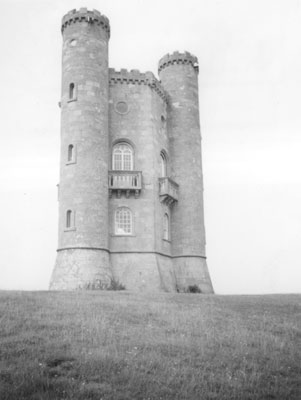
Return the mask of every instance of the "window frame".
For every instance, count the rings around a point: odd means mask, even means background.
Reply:
[[[70,82],[68,86],[68,98],[67,103],[72,102],[77,100],[77,84],[74,82]],[[72,92],[72,96],[71,98],[71,94]]]
[[[72,209],[70,208],[66,210],[65,215],[64,227],[64,231],[72,231],[76,230],[75,223],[75,211]]]
[[[163,149],[160,153],[160,176],[161,178],[165,178],[168,177],[168,159],[167,154]]]
[[[69,143],[67,149],[67,158],[66,165],[75,164],[77,160],[77,148],[76,144],[72,143]],[[70,146],[72,146],[72,156],[70,160],[69,159]]]
[[[170,242],[171,241],[170,232],[170,217],[168,213],[166,212],[165,211],[163,218],[163,240]]]
[[[125,206],[119,206],[121,207],[116,208],[114,213],[114,217],[113,228],[114,236],[123,236],[125,237],[134,236],[134,216],[132,211],[129,207]],[[117,220],[118,214],[119,213],[123,211],[125,211],[129,213],[130,219],[130,232],[120,231],[118,230],[121,229],[123,228],[118,226],[119,224],[120,226],[120,221]],[[125,218],[123,217],[122,217],[123,219]],[[122,222],[124,222],[125,221],[121,221]]]
[[[121,141],[114,144],[112,150],[112,170],[115,171],[134,171],[134,149],[132,145],[127,142],[123,141]],[[126,146],[130,151],[130,169],[128,168],[124,168],[126,163],[125,156],[125,152],[117,148],[122,146]],[[119,150],[121,152],[119,161],[121,168],[116,168],[117,161],[115,158],[116,152]]]

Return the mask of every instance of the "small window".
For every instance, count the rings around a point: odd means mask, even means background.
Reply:
[[[66,214],[66,228],[71,228],[72,226],[72,211],[70,210],[68,210]]]
[[[74,157],[74,147],[71,143],[68,147],[68,162],[69,162],[73,161]]]
[[[163,150],[160,154],[160,173],[161,177],[166,177],[167,175],[167,159],[166,155],[164,151]]]
[[[131,146],[129,144],[125,143],[118,143],[118,144],[114,146],[113,151],[112,169],[115,170],[133,170],[133,150]]]
[[[69,101],[71,100],[75,100],[76,98],[75,89],[75,85],[74,83],[70,83],[69,88]]]
[[[74,83],[70,83],[69,88],[69,99],[73,99],[74,97],[74,91],[75,87]]]
[[[115,234],[118,235],[131,235],[133,230],[133,222],[132,213],[130,209],[125,207],[121,207],[116,210],[115,215]]]
[[[165,133],[166,131],[166,119],[164,115],[161,115],[161,122],[160,131],[161,133]]]
[[[73,164],[77,163],[76,162],[76,145],[74,144],[69,144],[66,150],[66,165]]]
[[[163,239],[166,240],[170,240],[170,234],[169,221],[169,217],[167,213],[165,213],[164,215],[163,224],[164,222],[163,233]]]

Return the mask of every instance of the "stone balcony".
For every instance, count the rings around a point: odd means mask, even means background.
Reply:
[[[131,193],[134,193],[135,197],[138,198],[142,188],[142,171],[127,171],[115,170],[113,171],[109,171],[108,178],[109,196],[112,197],[112,193],[115,192],[118,199],[120,197],[123,192],[128,199]]]
[[[159,191],[160,201],[167,204],[167,205],[171,205],[178,201],[178,193],[179,185],[170,178],[168,177],[162,177],[164,178],[159,178]]]

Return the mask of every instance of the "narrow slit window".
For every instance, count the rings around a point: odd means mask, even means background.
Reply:
[[[70,162],[74,160],[74,147],[71,143],[68,147],[68,162]]]
[[[74,99],[75,95],[75,85],[74,83],[70,83],[69,88],[69,100],[70,100]]]
[[[167,175],[167,161],[166,154],[162,151],[160,154],[160,171],[161,177],[166,177]]]
[[[66,228],[71,228],[72,224],[72,211],[70,210],[68,210],[66,214]]]
[[[167,213],[165,214],[164,215],[164,221],[163,219],[164,224],[163,237],[165,240],[169,240],[170,236],[169,227],[169,217]]]

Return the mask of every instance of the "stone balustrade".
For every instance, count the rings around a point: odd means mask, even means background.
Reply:
[[[163,178],[159,178],[159,194],[161,201],[167,203],[165,204],[171,205],[175,202],[178,201],[178,195],[179,185],[170,178],[168,177],[161,177]]]
[[[111,197],[114,191],[116,194],[119,199],[124,192],[126,197],[129,197],[131,192],[135,193],[135,197],[138,197],[142,188],[142,171],[127,171],[115,170],[113,171],[109,171],[108,178],[109,196]]]

